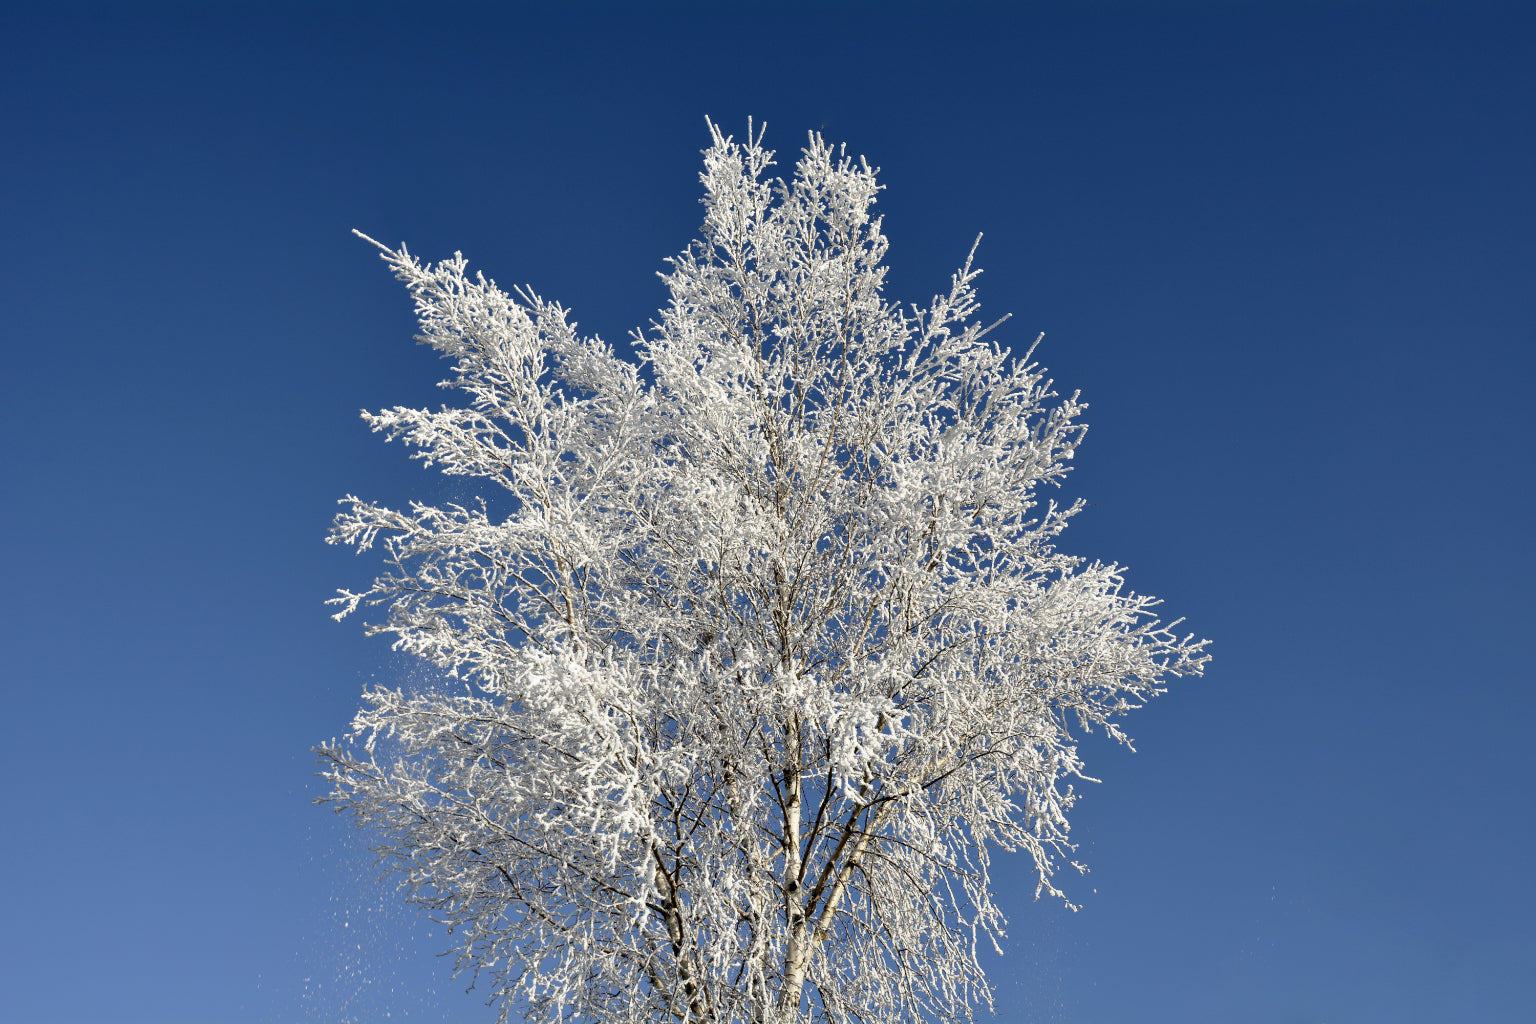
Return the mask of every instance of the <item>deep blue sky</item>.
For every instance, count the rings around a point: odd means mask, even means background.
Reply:
[[[1129,721],[1140,753],[1089,743],[1097,776],[1074,820],[1092,875],[1070,883],[1084,911],[1032,903],[1019,860],[997,867],[1014,925],[1005,957],[992,963],[1003,1022],[1528,1022],[1536,964],[1532,743],[1532,372],[1536,365],[1536,17],[1522,5],[1184,2],[979,7],[799,6],[188,5],[97,8],[7,4],[0,22],[0,272],[5,585],[0,591],[4,741],[0,748],[0,1017],[46,1023],[488,1019],[432,957],[440,941],[380,892],[350,831],[316,807],[311,745],[344,730],[363,685],[419,676],[321,605],[335,587],[365,584],[378,564],[322,545],[335,500],[348,491],[390,501],[442,495],[441,484],[364,429],[358,408],[438,401],[439,363],[412,344],[408,301],[351,227],[437,259],[459,249],[504,283],[527,281],[615,342],[664,300],[655,270],[695,234],[705,114],[738,131],[753,114],[788,162],[813,127],[883,166],[893,296],[922,300],[941,288],[979,230],[986,311],[1014,313],[1012,340],[1047,331],[1041,355],[1062,387],[1085,391],[1092,431],[1068,491],[1093,503],[1065,538],[1068,549],[1129,564],[1132,582],[1215,643],[1213,668]]]

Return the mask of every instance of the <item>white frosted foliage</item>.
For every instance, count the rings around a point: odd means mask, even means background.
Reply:
[[[1124,743],[1117,718],[1205,663],[1204,643],[1176,636],[1152,617],[1153,599],[1126,590],[1119,567],[1061,554],[1055,542],[1075,511],[1038,496],[1059,483],[1084,434],[1079,397],[1060,398],[1037,365],[993,343],[979,320],[970,259],[926,308],[887,302],[875,171],[812,136],[789,182],[773,178],[760,134],[738,144],[715,128],[705,159],[703,239],[670,262],[670,302],[635,346],[638,365],[576,331],[564,309],[525,290],[507,294],[456,258],[427,266],[401,248],[383,256],[414,297],[423,341],[449,358],[464,405],[432,411],[396,407],[364,418],[446,473],[485,479],[483,502],[393,510],[349,496],[330,541],[385,549],[388,569],[363,593],[342,592],[340,617],[370,605],[383,617],[367,628],[452,674],[461,689],[369,691],[348,739],[320,749],[334,802],[376,833],[408,896],[451,927],[461,967],[475,971],[502,1011],[540,1021],[886,1022],[965,1018],[992,1001],[976,948],[1003,931],[988,872],[998,848],[1032,865],[1041,892],[1065,899],[1053,878],[1071,859],[1067,817],[1083,767],[1074,736],[1098,727]]]

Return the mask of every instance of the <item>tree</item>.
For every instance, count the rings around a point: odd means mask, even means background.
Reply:
[[[1061,480],[1084,434],[1078,395],[1058,401],[1040,367],[984,339],[970,258],[925,309],[886,302],[876,172],[812,135],[789,183],[771,178],[761,132],[740,144],[714,127],[704,163],[704,238],[669,263],[670,301],[628,362],[529,289],[507,294],[456,257],[433,266],[381,245],[383,257],[413,295],[424,342],[452,360],[464,407],[365,413],[372,430],[404,440],[427,465],[500,485],[483,501],[396,510],[348,496],[329,540],[366,549],[382,538],[389,568],[366,592],[341,591],[339,619],[366,604],[388,609],[369,629],[459,680],[422,693],[372,689],[347,740],[319,748],[333,802],[382,835],[380,849],[409,897],[451,928],[460,967],[491,977],[503,1020],[515,1009],[535,1021],[882,1022],[966,1018],[991,999],[977,951],[1004,928],[988,877],[992,848],[1028,853],[1042,893],[1065,899],[1052,874],[1071,859],[1067,817],[1082,770],[1072,726],[1127,741],[1116,719],[1206,661],[1203,646],[1152,619],[1153,599],[1126,591],[1119,567],[1060,554],[1054,544],[1076,510],[1036,496]]]

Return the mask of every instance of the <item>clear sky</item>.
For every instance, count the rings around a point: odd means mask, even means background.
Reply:
[[[1047,332],[1040,354],[1062,387],[1085,392],[1092,428],[1067,492],[1093,503],[1066,536],[1066,549],[1128,564],[1131,582],[1214,642],[1214,666],[1128,721],[1140,753],[1088,743],[1092,785],[1074,819],[1091,875],[1070,882],[1081,913],[1032,902],[1023,860],[998,868],[1013,925],[1004,957],[989,960],[1004,1022],[1529,1022],[1536,966],[1533,794],[1533,371],[1536,355],[1536,17],[1530,4],[1187,2],[1023,6],[343,4],[5,5],[0,17],[0,427],[3,431],[0,760],[0,1018],[21,1022],[482,1021],[490,1013],[430,955],[445,944],[377,887],[357,839],[314,798],[312,745],[341,732],[370,680],[408,685],[421,674],[322,606],[335,587],[365,585],[379,565],[322,544],[337,497],[438,498],[443,485],[359,423],[359,408],[437,403],[441,364],[413,344],[408,301],[352,227],[437,259],[459,249],[502,283],[528,282],[615,343],[664,301],[655,272],[695,234],[705,114],[738,131],[752,114],[787,160],[815,128],[882,166],[892,296],[925,301],[981,233],[985,312],[1012,312],[1011,341]]]

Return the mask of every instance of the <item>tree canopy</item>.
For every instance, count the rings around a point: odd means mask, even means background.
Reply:
[[[507,293],[455,257],[431,266],[404,249],[379,248],[414,299],[423,341],[450,359],[463,404],[434,411],[397,407],[363,417],[442,472],[494,482],[478,502],[392,509],[349,496],[329,540],[384,551],[387,567],[368,590],[341,592],[338,618],[372,605],[382,616],[367,627],[458,680],[418,692],[373,688],[346,739],[320,748],[334,803],[373,830],[409,897],[451,928],[461,966],[489,979],[501,1012],[540,1021],[885,1022],[966,1018],[992,1000],[977,950],[1003,932],[989,874],[994,849],[1029,857],[1041,892],[1066,900],[1055,875],[1072,862],[1068,817],[1083,770],[1074,729],[1127,741],[1118,720],[1179,676],[1202,671],[1205,645],[1154,618],[1154,599],[1127,590],[1120,567],[1059,552],[1056,541],[1080,506],[1041,498],[1064,477],[1084,434],[1079,396],[1060,397],[1029,353],[1015,357],[979,319],[971,259],[925,307],[888,302],[876,170],[812,135],[789,180],[776,179],[760,132],[739,143],[713,127],[704,162],[703,238],[669,263],[669,302],[627,359],[573,328],[566,310],[524,288]]]

